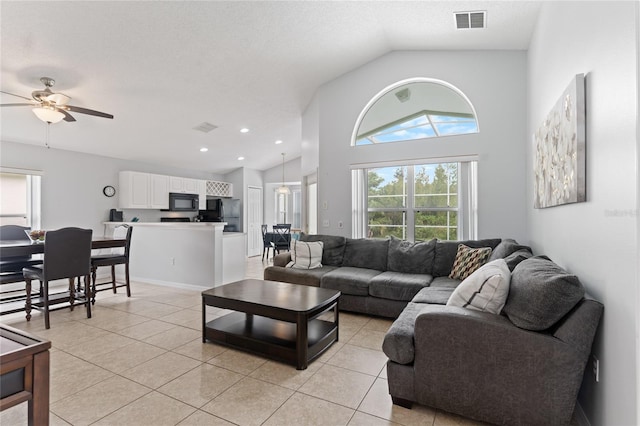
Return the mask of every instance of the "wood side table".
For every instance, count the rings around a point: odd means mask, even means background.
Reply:
[[[51,346],[51,342],[37,337],[18,329],[0,324],[0,412],[28,400],[28,425],[49,425],[49,395],[50,373],[49,369],[50,361],[49,350]]]

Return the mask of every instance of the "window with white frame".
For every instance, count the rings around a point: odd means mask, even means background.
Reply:
[[[0,174],[0,225],[17,225],[29,227],[33,229],[39,229],[41,224],[40,209],[40,195],[41,177],[38,171],[24,171],[16,169],[10,169],[8,170],[3,168]]]
[[[367,237],[382,238],[392,236],[413,241],[437,238],[443,240],[458,240],[476,237],[476,218],[475,161],[440,161],[431,163],[426,160],[413,164],[406,164],[375,166],[353,170],[354,218],[354,233],[356,237]]]

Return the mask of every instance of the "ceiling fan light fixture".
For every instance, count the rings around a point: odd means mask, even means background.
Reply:
[[[49,107],[42,106],[40,107],[36,107],[32,109],[35,115],[41,120],[47,123],[57,123],[64,119],[65,115],[61,112],[53,108]]]

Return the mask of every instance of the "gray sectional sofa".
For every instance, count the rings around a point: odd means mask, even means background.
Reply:
[[[462,243],[470,247],[487,247],[496,248],[502,239],[473,240],[458,242],[433,240],[415,243],[395,238],[387,239],[353,239],[337,236],[302,234],[301,241],[323,241],[322,268],[308,270],[285,268],[291,258],[291,253],[282,253],[274,257],[274,266],[267,267],[264,271],[264,279],[333,289],[341,291],[340,310],[363,313],[391,318],[397,318],[406,306],[419,291],[427,287],[447,298],[461,281],[448,278],[457,252],[458,243]]]
[[[265,269],[264,279],[336,289],[342,291],[339,309],[396,318],[386,334],[382,349],[388,357],[387,372],[389,391],[394,403],[406,407],[417,403],[459,414],[476,420],[503,425],[566,425],[570,422],[585,369],[604,306],[587,295],[577,277],[568,273],[545,256],[534,256],[529,248],[511,240],[492,239],[457,242],[434,241],[414,243],[393,238],[389,240],[357,239],[320,235],[302,235],[302,241],[323,241],[322,268],[305,270],[286,268],[291,253],[282,253],[274,258],[274,265]],[[492,247],[490,260],[503,259],[511,272],[508,297],[500,315],[447,304],[451,295],[462,281],[449,278],[459,243],[472,247]]]

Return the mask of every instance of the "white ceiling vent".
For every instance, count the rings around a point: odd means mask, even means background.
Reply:
[[[207,133],[219,127],[215,125],[207,122],[203,122],[192,129],[206,133]]]
[[[456,27],[458,29],[475,29],[486,28],[486,11],[475,11],[471,12],[455,12],[454,15]]]

